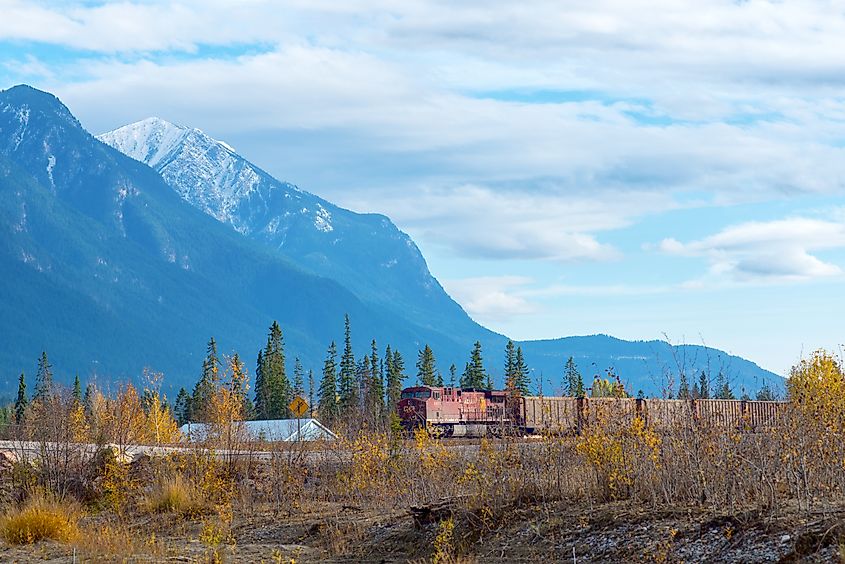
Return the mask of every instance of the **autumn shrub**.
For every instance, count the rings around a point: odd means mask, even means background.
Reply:
[[[142,505],[146,511],[153,513],[172,513],[192,518],[210,512],[211,508],[202,495],[201,491],[193,484],[188,481],[180,474],[159,479],[150,492],[145,495]]]
[[[50,539],[62,542],[68,542],[77,537],[79,512],[78,508],[69,502],[64,502],[42,493],[32,496],[20,507],[9,511],[0,518],[0,534],[8,542],[12,544],[31,544],[44,539]]]

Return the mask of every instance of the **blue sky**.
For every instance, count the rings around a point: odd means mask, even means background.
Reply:
[[[0,86],[27,83],[56,93],[92,132],[99,133],[152,115],[207,131],[274,175],[357,211],[385,213],[414,237],[442,284],[477,320],[518,339],[602,332],[630,339],[666,337],[672,341],[715,345],[783,374],[800,356],[818,347],[836,348],[843,342],[845,238],[845,7],[813,1],[615,0],[446,2],[359,0],[122,2],[45,2],[0,0]]]

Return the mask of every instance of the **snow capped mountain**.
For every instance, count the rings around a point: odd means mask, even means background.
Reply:
[[[149,118],[98,136],[100,140],[127,155],[152,167],[184,199],[213,217],[249,237],[267,244],[307,270],[341,282],[364,301],[384,305],[425,326],[441,326],[446,323],[462,332],[477,334],[480,329],[446,293],[430,273],[423,257],[414,242],[385,216],[374,214],[359,214],[336,206],[287,182],[279,181],[235,152],[232,147],[209,136],[200,130],[173,124],[158,118]]]

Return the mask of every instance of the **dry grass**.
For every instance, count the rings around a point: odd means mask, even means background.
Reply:
[[[203,496],[201,491],[180,474],[175,475],[159,480],[151,492],[146,495],[141,506],[150,513],[172,513],[191,518],[209,513],[213,509]]]
[[[44,539],[50,539],[65,543],[73,540],[78,537],[79,532],[77,524],[80,512],[76,506],[67,502],[62,502],[40,494],[32,497],[20,508],[10,510],[0,520],[0,534],[8,542],[12,544],[31,544]]]

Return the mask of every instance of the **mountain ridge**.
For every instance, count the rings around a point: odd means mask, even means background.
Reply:
[[[424,314],[445,295],[449,308],[419,324],[389,308],[328,276],[317,275],[312,261],[300,263],[296,253],[282,253],[266,240],[251,239],[188,202],[152,168],[121,153],[91,136],[56,97],[31,88],[0,91],[0,219],[0,265],[12,275],[0,280],[0,290],[9,298],[0,305],[0,333],[9,338],[0,347],[0,366],[31,367],[42,347],[50,351],[56,365],[70,372],[91,370],[92,362],[111,375],[138,377],[145,364],[164,371],[172,385],[188,385],[197,375],[206,338],[215,334],[224,350],[238,350],[246,360],[263,344],[265,328],[276,318],[284,326],[290,351],[318,372],[327,344],[341,337],[343,314],[351,314],[356,351],[366,350],[370,337],[401,350],[411,373],[415,354],[426,342],[432,346],[445,376],[450,362],[461,368],[475,339],[483,341],[489,371],[501,383],[500,359],[506,338],[475,324],[445,292],[416,305]],[[649,372],[664,374],[658,354],[636,343],[587,337],[596,346],[579,349],[571,338],[521,343],[536,374],[553,374],[557,382],[566,358],[575,354],[587,378],[613,365],[635,391],[643,382],[652,391],[660,388],[646,381]],[[776,376],[747,361],[737,379],[747,382]],[[616,352],[636,348],[639,361],[621,358]],[[299,251],[327,239],[303,238]],[[666,358],[679,349],[657,340]],[[309,235],[324,236],[308,215]],[[4,373],[6,386],[12,385],[17,373]],[[369,278],[373,270],[359,267],[358,277]],[[735,357],[709,348],[710,354],[727,359]],[[456,327],[439,322],[457,318]],[[352,219],[369,216],[348,211]],[[283,182],[273,179],[272,193]],[[411,288],[426,280],[414,277]],[[411,248],[400,236],[402,248]],[[290,226],[295,232],[302,222]]]

